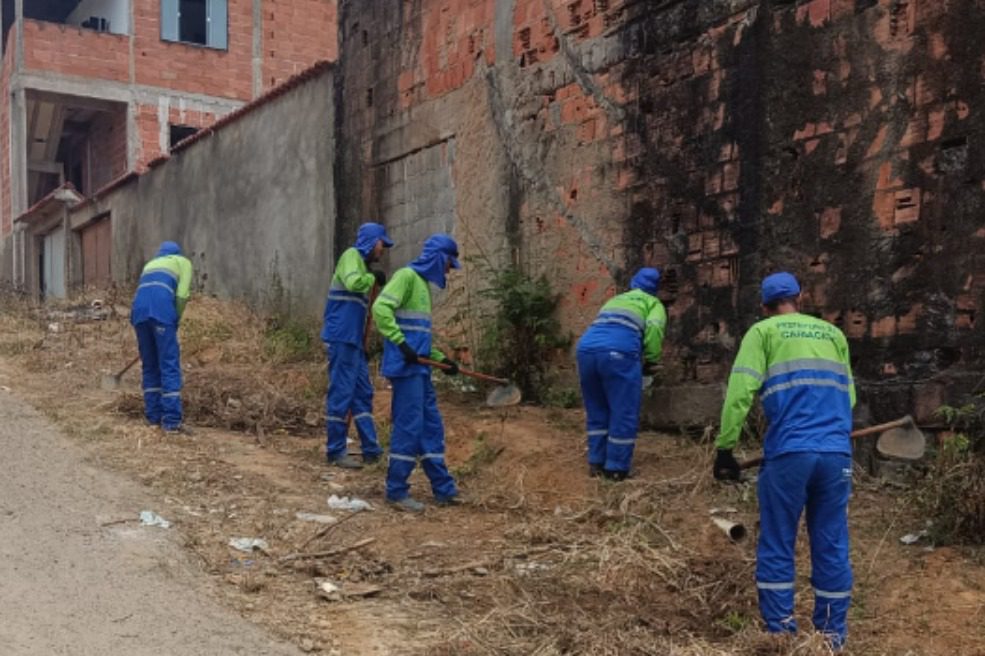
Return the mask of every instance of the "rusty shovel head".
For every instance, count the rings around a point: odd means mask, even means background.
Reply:
[[[876,444],[877,451],[883,456],[902,460],[918,460],[923,457],[926,449],[926,438],[924,434],[915,424],[912,417],[906,417],[909,421],[902,426],[890,429],[881,433]]]
[[[519,388],[512,384],[508,384],[492,389],[487,396],[486,401],[486,405],[490,407],[505,407],[517,405],[522,401],[522,394]]]

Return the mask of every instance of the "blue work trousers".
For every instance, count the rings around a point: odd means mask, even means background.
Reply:
[[[376,459],[383,452],[379,445],[373,418],[373,388],[369,378],[369,371],[365,352],[360,345],[331,341],[328,345],[328,367],[329,383],[326,397],[327,431],[326,455],[329,460],[337,460],[347,454],[347,437],[350,414],[359,435],[363,459]]]
[[[181,397],[182,377],[180,362],[180,353],[176,325],[163,324],[152,318],[134,325],[142,367],[142,383],[146,420],[152,424],[159,424],[166,430],[178,428],[183,420]]]
[[[812,572],[811,580],[815,595],[813,622],[816,630],[826,634],[835,648],[840,648],[845,642],[847,612],[850,605],[853,579],[849,555],[847,507],[852,487],[852,458],[849,454],[835,453],[799,452],[783,454],[768,460],[762,466],[758,481],[761,529],[757,551],[756,579],[761,614],[770,632],[794,632],[797,628],[794,619],[795,561],[795,545],[801,513],[806,509],[806,522],[810,540]]]
[[[642,367],[639,355],[617,351],[581,351],[576,354],[581,388],[585,408],[588,439],[588,463],[613,472],[630,472],[638,428],[642,386]]]
[[[386,488],[386,498],[392,501],[400,501],[409,495],[408,480],[419,457],[423,468],[430,481],[434,496],[440,500],[457,496],[457,487],[445,463],[445,449],[444,430],[430,373],[389,379],[392,385],[392,430]]]

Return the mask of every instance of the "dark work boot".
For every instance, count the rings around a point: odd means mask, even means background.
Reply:
[[[414,513],[423,513],[425,509],[424,504],[408,496],[400,500],[393,500],[387,499],[387,504],[398,510]]]
[[[329,464],[345,469],[361,469],[364,465],[351,455],[346,454],[340,457],[332,459],[329,459]]]
[[[602,465],[594,464],[589,463],[588,473],[591,478],[596,478],[602,476],[604,471]]]
[[[629,472],[625,471],[607,470],[603,470],[602,474],[605,479],[614,482],[620,482],[625,480],[630,477]]]

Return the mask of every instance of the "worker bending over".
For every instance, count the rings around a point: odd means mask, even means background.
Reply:
[[[156,254],[143,268],[131,309],[131,323],[135,330],[142,366],[142,382],[146,421],[153,425],[160,425],[166,433],[191,433],[184,425],[181,399],[182,377],[177,329],[189,297],[193,271],[191,262],[182,255],[179,245],[172,241],[164,241]]]
[[[623,480],[629,475],[638,428],[643,374],[652,375],[661,354],[667,314],[657,295],[661,273],[656,268],[642,268],[632,278],[629,291],[616,296],[605,303],[594,321],[577,344],[577,364],[586,413],[589,472],[591,476],[602,475],[611,480]]]

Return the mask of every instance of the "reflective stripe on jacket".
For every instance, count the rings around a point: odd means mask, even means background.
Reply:
[[[579,341],[577,350],[582,352],[615,351],[638,355],[642,353],[647,362],[658,362],[662,352],[662,343],[666,326],[666,311],[658,298],[639,289],[635,289],[616,296],[603,305],[596,318]]]
[[[758,393],[769,425],[764,442],[764,456],[768,458],[790,452],[826,452],[851,453],[852,408],[856,399],[846,337],[838,328],[827,322],[804,314],[794,313],[770,317],[755,324],[744,336],[730,375],[725,403],[722,411],[721,432],[716,442],[717,448],[733,448],[738,440],[749,409]]]
[[[322,341],[355,344],[362,344],[369,302],[368,295],[375,281],[374,275],[368,271],[365,260],[354,246],[344,252],[337,263],[326,302],[323,318]]]
[[[381,373],[387,377],[401,377],[429,373],[430,368],[423,365],[406,365],[398,345],[406,341],[419,355],[440,361],[445,359],[444,355],[432,346],[431,294],[427,282],[412,269],[406,267],[398,270],[380,293],[372,308],[373,317],[378,330],[385,339]]]
[[[152,319],[166,325],[177,325],[189,297],[191,281],[193,272],[191,262],[183,255],[166,255],[153,258],[144,267],[131,308],[131,323],[135,325]]]

